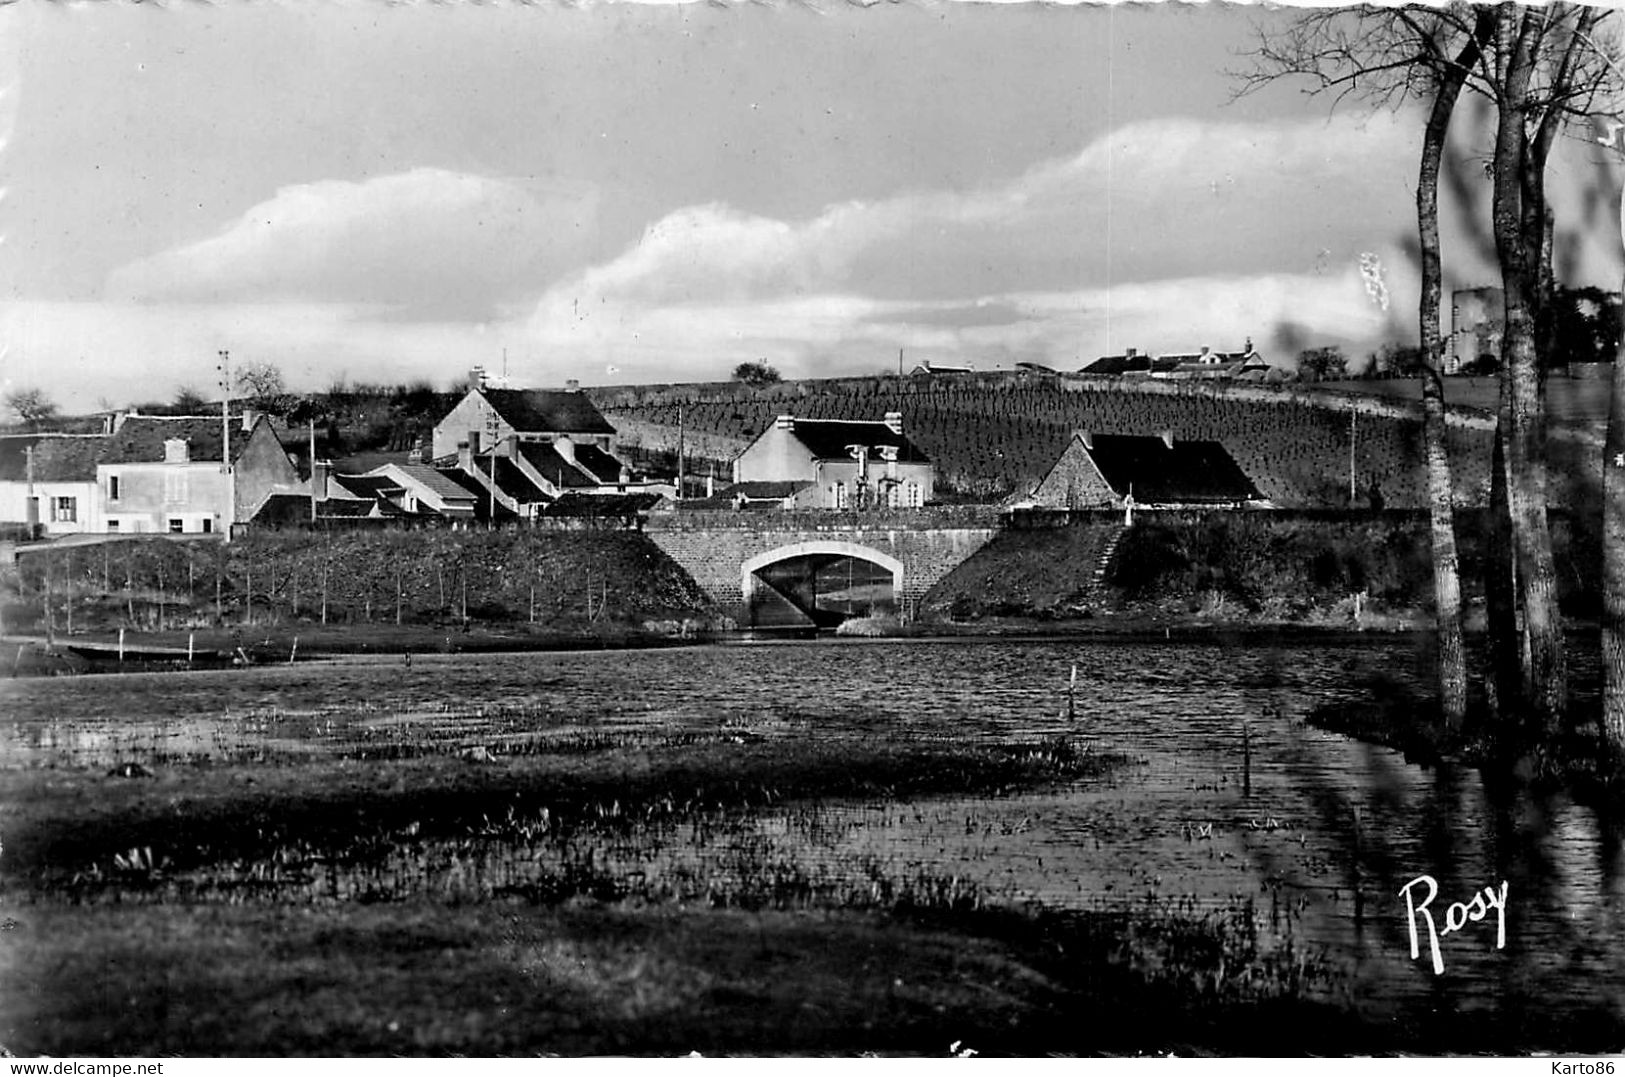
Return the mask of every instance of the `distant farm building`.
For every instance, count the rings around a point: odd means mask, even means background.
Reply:
[[[1199,440],[1177,441],[1170,432],[1159,436],[1113,435],[1078,432],[1032,493],[1031,502],[1037,507],[1070,509],[1119,508],[1129,504],[1144,508],[1240,508],[1267,504],[1251,480],[1219,442]]]
[[[1285,377],[1284,372],[1275,370],[1252,346],[1249,339],[1242,350],[1231,352],[1217,352],[1205,347],[1196,352],[1182,353],[1167,353],[1154,357],[1131,348],[1121,355],[1104,356],[1080,370],[1080,373],[1099,376],[1148,377],[1160,380],[1226,379],[1243,381],[1276,380]]]
[[[910,374],[914,376],[943,376],[966,375],[974,372],[971,367],[963,365],[934,364],[928,359],[913,367]]]

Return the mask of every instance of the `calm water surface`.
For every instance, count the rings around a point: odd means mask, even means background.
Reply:
[[[1560,795],[1536,801],[1490,791],[1475,770],[1411,766],[1394,752],[1307,727],[1303,719],[1319,704],[1364,700],[1373,673],[1421,688],[1426,678],[1408,641],[1290,647],[1067,641],[824,641],[631,652],[418,657],[408,669],[397,657],[189,674],[148,674],[11,682],[1,690],[0,754],[11,767],[103,767],[130,760],[169,766],[195,759],[274,766],[337,755],[583,745],[606,733],[655,745],[675,732],[814,739],[821,726],[940,740],[1028,741],[1065,732],[1135,760],[1110,777],[1020,796],[824,806],[818,844],[833,866],[879,856],[896,866],[964,878],[999,900],[1088,909],[1160,905],[1203,910],[1250,902],[1275,933],[1324,956],[1346,975],[1341,991],[1361,1009],[1416,1015],[1433,1008],[1601,1007],[1625,1023],[1625,866],[1619,832]],[[1496,913],[1441,938],[1444,974],[1432,973],[1424,926],[1421,961],[1411,961],[1402,885],[1425,873],[1438,881],[1435,920],[1446,927],[1446,906],[1507,883],[1506,948],[1496,950]],[[756,813],[763,841],[787,837],[789,811]],[[690,851],[683,871],[719,869],[722,852]],[[1076,722],[1067,721],[1065,688],[1077,666]],[[501,870],[523,873],[523,856]]]

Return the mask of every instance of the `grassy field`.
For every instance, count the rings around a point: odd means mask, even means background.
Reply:
[[[1285,1015],[1329,1045],[1362,1043],[1358,1020],[1324,1000],[1330,973],[1310,955],[1271,945],[1263,914],[1245,902],[1215,912],[1149,900],[1141,909],[1064,914],[1011,902],[983,885],[924,867],[898,852],[832,859],[841,804],[883,805],[901,815],[926,811],[937,795],[996,797],[1059,783],[1106,780],[1124,760],[1066,737],[995,746],[830,729],[818,737],[581,735],[537,751],[466,757],[424,748],[289,766],[252,758],[151,760],[136,778],[85,768],[0,771],[7,871],[0,884],[0,1044],[18,1054],[318,1054],[805,1052],[987,1053],[1245,1050]]]

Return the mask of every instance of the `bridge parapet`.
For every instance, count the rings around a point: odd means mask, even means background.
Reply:
[[[718,530],[771,531],[818,531],[931,530],[962,528],[998,528],[1003,517],[998,505],[967,505],[962,506],[940,506],[912,509],[888,509],[845,511],[815,509],[758,511],[706,510],[695,511],[653,512],[648,515],[644,527],[646,531]]]

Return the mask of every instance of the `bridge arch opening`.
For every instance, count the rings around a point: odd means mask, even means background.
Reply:
[[[904,566],[897,558],[869,546],[836,540],[813,540],[780,547],[749,557],[741,565],[741,590],[751,626],[812,624],[818,627],[832,627],[851,617],[893,611],[903,590]]]

